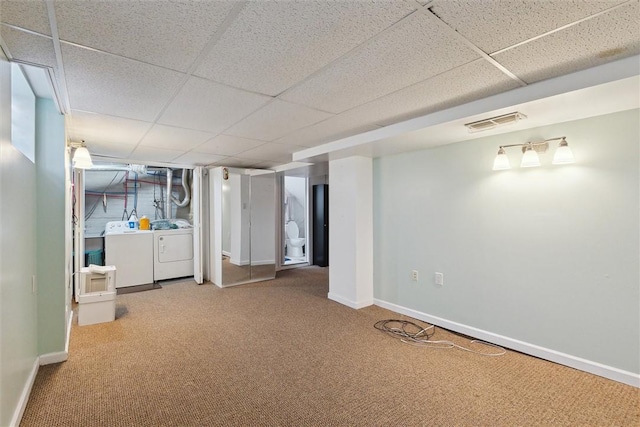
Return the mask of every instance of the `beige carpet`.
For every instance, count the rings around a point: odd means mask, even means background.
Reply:
[[[403,317],[375,306],[355,311],[327,299],[327,269],[311,267],[279,272],[276,280],[223,289],[189,282],[166,284],[162,289],[118,296],[116,322],[73,328],[68,362],[40,367],[21,426],[518,426],[640,426],[639,389],[513,352],[500,357],[483,357],[455,349],[439,350],[408,346],[372,327],[377,320]],[[465,339],[438,329],[434,339],[449,339],[464,345]]]

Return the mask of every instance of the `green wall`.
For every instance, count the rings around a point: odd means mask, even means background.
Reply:
[[[11,145],[11,66],[0,52],[0,241],[0,426],[9,426],[13,421],[22,394],[29,382],[30,375],[36,366],[38,356],[37,329],[37,296],[32,290],[32,277],[36,275],[36,168],[34,164]]]
[[[40,355],[65,351],[66,332],[65,311],[65,276],[64,272],[65,256],[65,145],[64,116],[58,112],[52,100],[38,98],[36,102],[36,144],[37,198],[36,208],[37,224],[38,320],[38,349]]]
[[[377,159],[374,164],[374,294],[376,299],[463,325],[634,374],[640,373],[640,291],[639,110],[612,114],[478,139]],[[565,135],[577,159],[574,165],[554,166],[551,161],[557,142],[541,158],[542,166],[537,168],[519,168],[520,154],[517,149],[508,149],[513,169],[506,171],[491,171],[492,163],[499,145],[536,141]],[[434,285],[434,272],[444,272],[444,287]],[[411,282],[410,270],[419,270],[420,281]]]

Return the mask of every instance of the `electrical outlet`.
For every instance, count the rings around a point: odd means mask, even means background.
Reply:
[[[411,275],[412,282],[413,281],[418,281],[418,276],[419,278],[418,271],[416,270],[412,270]]]
[[[434,276],[434,280],[435,284],[439,286],[443,286],[444,278],[444,277],[443,273],[437,272],[435,272]]]

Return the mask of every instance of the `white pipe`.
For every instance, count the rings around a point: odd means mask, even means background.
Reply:
[[[178,207],[185,207],[190,201],[190,189],[188,185],[189,170],[183,168],[182,173],[182,186],[184,190],[185,194],[184,199],[181,201],[175,197],[172,196],[171,199]]]

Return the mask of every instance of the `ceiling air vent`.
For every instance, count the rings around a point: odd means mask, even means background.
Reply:
[[[521,113],[517,112],[514,112],[491,118],[465,124],[465,125],[469,130],[471,132],[478,132],[486,130],[495,128],[495,127],[514,123],[522,119],[528,118],[527,116]]]

